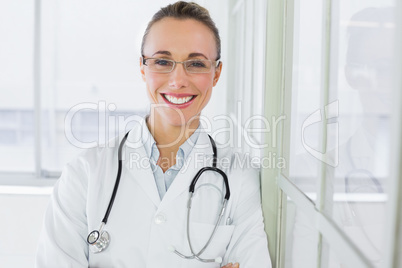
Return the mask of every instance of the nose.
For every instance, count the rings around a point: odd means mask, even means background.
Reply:
[[[169,86],[173,89],[179,89],[183,87],[187,87],[188,85],[188,75],[183,64],[181,63],[176,63],[174,70],[170,73],[169,80]]]

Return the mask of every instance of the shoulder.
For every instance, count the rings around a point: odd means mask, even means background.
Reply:
[[[222,169],[227,174],[228,178],[231,183],[236,185],[243,190],[246,188],[253,192],[259,191],[260,185],[260,169],[259,162],[254,159],[250,154],[237,151],[231,148],[219,148],[219,145],[217,145],[218,149],[218,167]]]
[[[218,152],[218,166],[223,169],[230,173],[259,173],[260,167],[260,162],[258,157],[253,157],[251,154],[242,152],[229,147],[220,147],[217,144]]]
[[[237,151],[230,148],[220,148],[218,151],[218,166],[227,174],[231,195],[230,209],[234,225],[246,222],[248,218],[252,217],[256,211],[261,210],[260,167],[252,158],[249,154]]]
[[[75,170],[82,176],[87,175],[87,177],[94,177],[90,175],[101,173],[106,170],[115,168],[118,160],[118,155],[119,147],[124,137],[127,135],[125,145],[131,148],[139,148],[143,146],[142,135],[142,130],[145,125],[145,121],[143,117],[138,116],[130,120],[134,122],[133,126],[129,132],[123,132],[118,134],[117,136],[110,139],[105,143],[101,144],[97,144],[97,146],[87,149],[81,153],[66,165],[63,171],[66,170]],[[124,153],[122,156],[124,161],[125,156]]]
[[[111,139],[105,144],[99,144],[98,146],[86,149],[79,154],[66,164],[63,169],[61,179],[68,180],[77,180],[84,181],[88,179],[95,172],[97,173],[111,163],[115,163],[117,160],[117,154],[119,143],[123,136],[119,136]]]

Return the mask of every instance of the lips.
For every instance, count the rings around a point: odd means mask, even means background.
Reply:
[[[184,94],[173,94],[161,93],[162,96],[165,102],[170,106],[177,108],[185,108],[189,106],[194,100],[197,96],[198,95]]]

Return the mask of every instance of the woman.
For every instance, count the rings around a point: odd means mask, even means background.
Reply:
[[[214,154],[214,142],[201,127],[199,116],[211,97],[212,89],[219,80],[222,68],[220,57],[220,40],[218,31],[207,10],[194,3],[178,2],[162,9],[154,15],[143,37],[140,62],[141,72],[152,105],[149,116],[138,121],[136,125],[128,134],[119,155],[118,148],[93,148],[67,165],[55,187],[45,218],[45,224],[38,249],[36,267],[240,267],[271,267],[260,203],[258,172],[249,168],[240,168],[233,165],[223,165],[222,159],[234,159],[229,150],[220,149]],[[214,234],[212,234],[222,207],[223,195],[228,196],[223,176],[217,172],[207,171],[198,179],[191,206],[191,213],[188,219],[189,186],[197,172],[202,168],[213,165],[215,154],[218,165],[227,175],[230,189],[230,197]],[[121,178],[109,219],[103,220],[115,183],[119,159],[121,159]],[[103,237],[97,237],[107,230]],[[100,229],[99,233],[90,231]]]

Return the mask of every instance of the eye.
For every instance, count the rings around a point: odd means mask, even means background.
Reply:
[[[154,62],[155,65],[164,66],[171,66],[172,64],[172,62],[168,60],[164,59],[155,59]]]
[[[197,68],[205,68],[207,67],[205,62],[201,60],[192,60],[190,61],[189,61],[187,65],[188,67]]]

